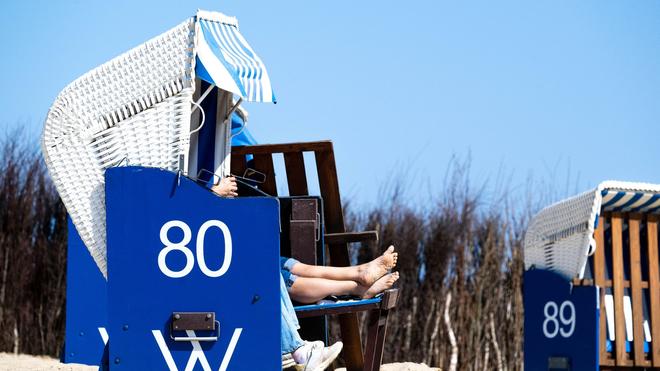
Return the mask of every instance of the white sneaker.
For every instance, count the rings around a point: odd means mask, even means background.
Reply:
[[[301,358],[296,366],[297,370],[304,371],[323,371],[334,361],[341,351],[343,347],[343,342],[337,342],[331,346],[325,348],[322,342],[317,341],[315,342],[307,342],[300,350],[304,352]]]
[[[293,353],[292,351],[291,353],[287,353],[282,355],[282,370],[296,366],[297,364],[294,358]],[[324,347],[324,343],[322,341],[318,341],[310,342],[305,341],[305,344],[300,348],[304,348],[306,344],[317,343],[322,347]]]

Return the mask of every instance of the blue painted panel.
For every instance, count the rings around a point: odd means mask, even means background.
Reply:
[[[268,198],[223,199],[188,179],[164,170],[136,167],[110,168],[106,173],[106,196],[107,218],[110,361],[110,368],[135,370],[168,369],[168,353],[177,369],[184,370],[189,361],[195,363],[195,369],[208,369],[201,366],[206,361],[211,369],[220,369],[232,339],[238,337],[233,354],[226,364],[229,370],[281,370],[280,331],[279,270],[279,206],[276,199]],[[174,311],[187,312],[215,312],[220,325],[220,336],[218,342],[199,342],[202,353],[192,353],[194,344],[190,342],[175,342],[170,339],[169,319]],[[229,268],[223,276],[213,278],[203,273],[199,252],[210,270],[218,270],[223,264],[229,244],[218,226],[209,228],[202,239],[203,250],[197,244],[200,228],[209,220],[222,221],[231,234],[232,252]],[[164,254],[163,269],[159,264],[159,256],[166,247],[165,239],[182,249]],[[175,272],[185,269],[189,261],[190,272],[179,278],[172,278],[163,273],[170,269]],[[163,226],[172,221],[180,221],[168,231]],[[185,238],[191,240],[183,245],[176,245]],[[183,231],[189,227],[190,235]]]
[[[568,281],[550,271],[535,269],[524,273],[524,307],[525,311],[524,328],[525,370],[555,370],[564,369],[549,367],[549,361],[567,361],[571,370],[598,370],[598,346],[599,332],[598,289],[594,287],[577,286],[572,288]]]
[[[66,299],[66,321],[65,344],[63,359],[64,363],[76,363],[92,365],[102,365],[105,345],[104,339],[107,315],[106,281],[80,237],[69,217],[68,224],[67,276]]]

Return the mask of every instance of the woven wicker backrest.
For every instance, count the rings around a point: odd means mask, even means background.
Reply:
[[[552,270],[563,275],[568,279],[580,275],[587,258],[593,231],[593,220],[597,214],[600,203],[594,208],[597,191],[593,190],[555,204],[544,209],[533,217],[525,235],[525,248],[524,252],[525,268],[528,269],[533,265],[537,268]]]
[[[194,24],[191,18],[172,29],[87,73],[67,86],[56,99],[47,116],[42,138],[42,147],[45,160],[58,191],[80,235],[103,274],[107,274],[106,261],[104,171],[110,167],[122,165],[142,165],[178,170],[180,157],[188,153],[192,94],[194,89]]]
[[[583,278],[588,257],[599,247],[594,238],[594,232],[599,216],[603,212],[630,212],[656,214],[660,213],[660,185],[613,181],[607,181],[602,183],[595,189],[546,207],[533,217],[525,235],[524,248],[525,269],[530,269],[532,266],[557,272],[569,280],[573,278]]]

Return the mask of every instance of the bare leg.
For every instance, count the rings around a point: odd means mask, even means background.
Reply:
[[[297,277],[292,286],[288,291],[291,299],[303,303],[314,303],[330,295],[355,295],[366,299],[371,298],[384,291],[392,287],[399,277],[399,273],[395,272],[386,275],[377,280],[370,286],[363,286],[354,281],[340,281],[321,278]]]
[[[394,247],[390,246],[382,255],[368,263],[362,264],[357,266],[343,267],[333,267],[310,265],[299,263],[295,264],[291,269],[291,273],[300,277],[319,278],[341,281],[354,281],[364,286],[370,286],[395,266],[398,258],[398,253],[394,252]]]
[[[361,295],[366,290],[356,282],[349,280],[344,281],[305,277],[300,276],[295,280],[293,284],[288,290],[290,297],[294,300],[303,303],[313,303],[331,295]]]

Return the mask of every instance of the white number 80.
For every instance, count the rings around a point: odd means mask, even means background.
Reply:
[[[226,224],[218,220],[207,220],[200,228],[197,235],[196,244],[196,255],[198,264],[200,269],[206,276],[216,278],[225,274],[228,270],[230,266],[232,257],[232,241],[231,234]],[[173,278],[178,278],[185,277],[193,270],[195,258],[192,252],[187,246],[190,242],[192,238],[192,233],[190,228],[185,222],[177,220],[171,220],[164,224],[160,230],[160,239],[165,247],[158,253],[158,265],[161,271],[167,276]],[[225,243],[225,251],[223,263],[219,269],[214,271],[208,268],[205,261],[204,254],[204,240],[206,232],[210,227],[217,227],[222,231]],[[186,263],[184,268],[178,271],[173,271],[167,266],[166,257],[172,251],[180,251],[186,256]],[[172,243],[168,237],[169,230],[175,227],[181,229],[183,233],[183,237],[179,243]]]

